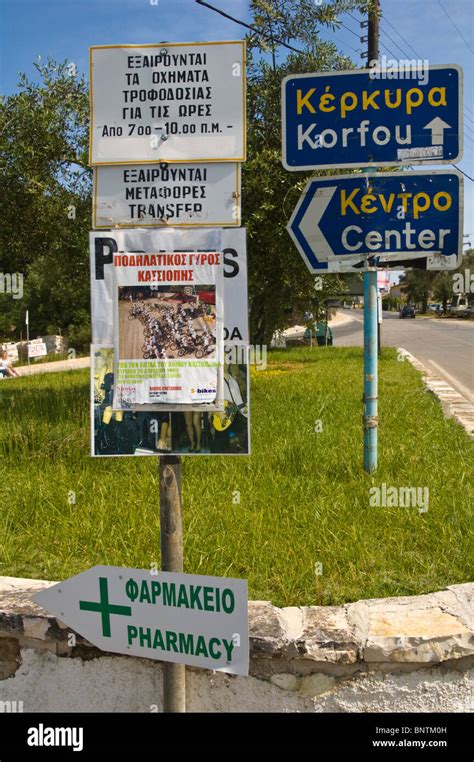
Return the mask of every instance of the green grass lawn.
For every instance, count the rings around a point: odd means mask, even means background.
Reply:
[[[183,458],[185,568],[186,572],[248,578],[250,598],[271,600],[276,605],[338,604],[362,598],[423,593],[471,579],[470,502],[472,498],[473,444],[459,425],[445,419],[435,398],[424,391],[419,374],[406,362],[398,362],[394,350],[384,349],[380,364],[380,393],[379,468],[376,476],[365,475],[362,465],[362,350],[350,348],[298,348],[272,351],[266,371],[252,371],[252,455],[248,458],[217,457]],[[98,563],[146,568],[159,560],[159,517],[156,458],[89,458],[89,371],[71,371],[0,382],[0,445],[1,517],[0,574],[61,580]],[[384,482],[389,486],[429,487],[429,511],[421,514],[416,509],[369,507],[369,487]],[[323,432],[315,433],[315,420],[322,419]],[[76,493],[75,505],[68,501],[70,491]]]

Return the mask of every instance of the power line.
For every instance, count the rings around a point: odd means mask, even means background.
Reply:
[[[386,15],[383,15],[383,21],[389,25],[401,38],[417,57],[421,59],[421,57],[419,54],[409,42],[395,26],[391,22]],[[466,111],[465,116],[468,120],[474,124],[474,112],[470,107],[465,104],[464,107]],[[393,40],[384,29],[384,34],[396,44],[394,40]],[[400,46],[396,46],[401,50]],[[441,7],[445,10],[441,4],[440,2]],[[471,114],[472,116],[467,115]]]
[[[343,27],[357,37],[360,42],[362,42],[362,40],[360,36],[360,32],[358,33],[355,32],[349,27],[342,22],[340,22],[341,26]],[[360,25],[360,21],[352,14],[348,12],[347,16],[348,15],[359,25]],[[351,46],[347,44],[347,47],[350,47],[353,51],[357,53],[361,53],[361,49],[360,48],[357,50]]]
[[[360,33],[355,33],[352,29],[342,22],[340,22],[342,27],[343,27],[357,37],[361,42]],[[388,53],[396,59],[398,55],[390,49],[386,43],[380,43],[386,49]],[[353,19],[357,21],[357,20],[351,13],[347,14]],[[389,35],[384,31],[384,35],[385,34],[391,39]],[[393,40],[392,41],[396,46],[397,44]],[[402,50],[403,55],[406,55],[404,51]],[[360,51],[355,51],[358,52]]]
[[[355,52],[355,53],[359,53],[360,51],[360,47],[359,49],[355,49],[354,47],[334,36],[333,39],[338,42],[339,42],[340,45],[345,46],[349,48]]]
[[[421,57],[413,47],[400,32],[389,20],[384,14],[383,16],[383,20],[387,23],[388,23],[391,28],[399,35],[406,44],[414,53],[417,57],[417,58],[421,58]]]
[[[343,27],[350,32],[359,39],[360,39],[359,33],[353,31],[352,29],[342,22],[340,22],[341,26]]]
[[[474,182],[474,179],[467,174],[461,169],[456,165],[452,165],[466,177],[471,181]]]
[[[275,42],[294,52],[304,55],[304,51],[296,48],[283,41],[278,38],[267,35],[263,33],[256,27],[240,20],[221,10],[203,0],[195,0],[196,3],[217,13],[225,18],[254,32],[265,39],[270,42]],[[419,58],[418,54],[403,36],[395,28],[388,19],[384,15],[384,20],[391,26],[414,52]],[[341,25],[345,28],[360,40],[360,36],[341,21]],[[392,56],[397,57],[384,42],[383,46]],[[361,51],[344,42],[344,44],[358,54]],[[385,30],[383,33],[401,50],[401,49]],[[474,116],[474,113],[466,104],[465,108]],[[337,38],[333,38],[338,42],[342,45],[342,41]],[[355,21],[355,17],[351,14],[349,14]],[[474,119],[467,118],[474,123]],[[407,54],[403,51],[404,55]]]
[[[405,50],[400,47],[400,46],[386,30],[380,29],[381,33],[385,35],[398,49],[402,54],[408,58],[410,58],[409,54],[407,54]],[[397,60],[397,54],[392,51],[386,43],[381,43],[390,54]],[[343,24],[343,26],[354,34],[356,34],[350,28]],[[350,13],[347,14],[354,20],[357,21],[357,19]]]
[[[388,37],[395,46],[400,50],[402,54],[408,58],[410,58],[410,57],[397,43],[386,31],[381,29],[381,33]]]
[[[204,0],[195,0],[196,3],[217,13],[227,19],[252,31],[270,42],[277,43],[299,54],[305,55],[304,51],[294,47],[274,36],[266,35],[260,31],[257,27],[242,21],[219,9]],[[346,46],[357,53],[360,51],[349,45]]]
[[[397,59],[397,54],[392,51],[387,45],[385,42],[380,41],[380,46],[384,48],[396,61]]]
[[[449,14],[440,1],[441,0],[438,0],[438,4],[442,9],[460,36],[461,38],[472,53],[474,53],[473,49],[464,37],[463,35]]]
[[[232,21],[237,24],[249,29],[270,42],[275,42],[297,53],[305,55],[304,51],[297,49],[276,37],[264,34],[256,27],[240,20],[202,0],[195,0],[196,3],[213,11],[227,19]]]

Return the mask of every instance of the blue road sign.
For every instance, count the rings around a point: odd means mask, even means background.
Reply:
[[[308,183],[286,228],[311,272],[352,272],[364,270],[369,266],[446,270],[458,267],[462,253],[462,240],[463,178],[456,170],[411,171],[343,175],[312,179]]]
[[[338,72],[325,72],[288,76],[282,82],[282,116],[283,166],[290,171],[324,168],[402,165],[452,163],[459,161],[462,155],[462,69],[454,64],[425,67],[418,71],[373,69]]]

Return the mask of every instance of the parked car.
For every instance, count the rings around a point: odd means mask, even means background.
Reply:
[[[400,319],[405,318],[415,318],[416,316],[415,308],[414,307],[409,305],[405,305],[399,312],[399,317]]]
[[[452,302],[449,308],[449,313],[458,317],[468,317],[474,313],[474,294],[466,294],[456,294],[453,298]]]
[[[315,322],[311,327],[307,327],[304,333],[304,342],[316,340],[318,346],[328,346],[333,346],[333,334],[331,328],[326,323],[320,322]]]

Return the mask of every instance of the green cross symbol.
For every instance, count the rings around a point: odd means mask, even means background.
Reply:
[[[102,621],[102,633],[104,637],[111,637],[110,614],[128,616],[132,616],[131,607],[109,604],[108,589],[108,583],[107,578],[99,577],[100,602],[79,601],[79,610],[100,612]]]

